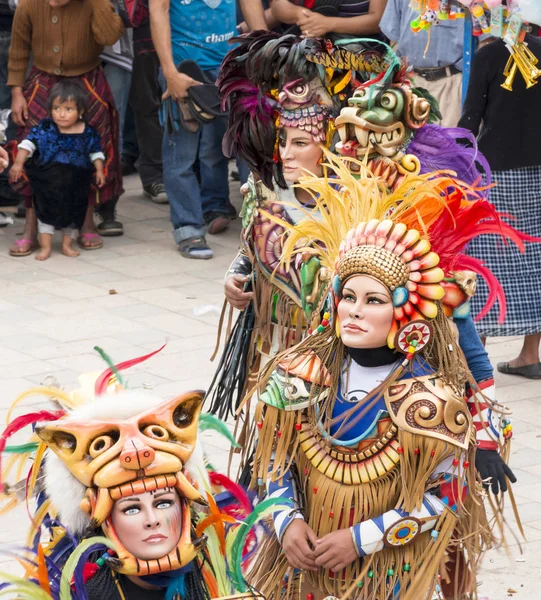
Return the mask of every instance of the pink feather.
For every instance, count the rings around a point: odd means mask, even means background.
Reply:
[[[224,475],[216,472],[210,472],[209,477],[212,485],[220,486],[232,494],[232,496],[236,499],[247,514],[252,513],[252,505],[248,496],[242,487]]]
[[[108,368],[97,378],[95,385],[95,393],[97,397],[105,394],[110,380],[113,374],[112,370]],[[158,349],[146,355],[142,356],[122,362],[115,366],[118,371],[124,370],[141,363],[152,357],[161,351],[167,345],[165,344]]]
[[[60,419],[66,415],[66,411],[60,410],[58,411],[41,411],[27,414],[16,418],[6,427],[0,436],[0,489],[2,489],[2,481],[1,456],[6,446],[8,440],[11,436],[27,426],[42,421],[55,421]]]

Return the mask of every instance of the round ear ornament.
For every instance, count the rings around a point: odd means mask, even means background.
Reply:
[[[427,320],[414,320],[400,328],[395,337],[394,344],[396,349],[405,354],[407,360],[412,360],[415,354],[424,349],[429,342],[432,336],[432,326]]]

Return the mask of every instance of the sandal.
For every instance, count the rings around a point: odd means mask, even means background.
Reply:
[[[9,250],[9,255],[15,257],[23,257],[28,256],[35,250],[39,248],[38,242],[33,240],[24,238],[15,241],[12,245]],[[28,246],[26,250],[23,249],[23,244]]]
[[[505,374],[522,376],[529,379],[541,379],[541,362],[536,363],[522,366],[520,367],[512,367],[509,362],[503,362],[497,364],[497,370],[501,373]]]
[[[178,245],[180,254],[185,258],[205,260],[213,258],[213,252],[207,244],[204,236],[199,236],[194,238],[189,238],[180,242]]]
[[[102,248],[103,244],[103,239],[102,241],[101,236],[96,233],[81,233],[77,239],[77,243],[81,249],[88,250],[96,250]],[[99,243],[95,244],[92,242],[95,240],[99,240]]]

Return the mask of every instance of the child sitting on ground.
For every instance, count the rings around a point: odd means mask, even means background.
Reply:
[[[10,179],[13,183],[19,180],[24,168],[32,190],[33,201],[38,220],[39,239],[41,250],[36,256],[36,260],[46,260],[50,256],[52,239],[55,229],[62,229],[62,251],[66,256],[75,257],[80,253],[72,247],[72,240],[76,239],[85,217],[94,167],[96,184],[100,187],[105,183],[104,164],[105,157],[101,149],[99,134],[84,119],[87,109],[87,94],[77,80],[65,79],[53,86],[49,98],[49,112],[52,117],[43,119],[38,126],[31,129],[27,137],[18,146],[17,156],[10,171]]]

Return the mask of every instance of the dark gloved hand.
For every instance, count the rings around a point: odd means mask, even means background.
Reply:
[[[517,479],[510,468],[504,461],[497,450],[487,450],[477,449],[476,455],[475,466],[483,480],[490,478],[490,482],[484,481],[483,485],[486,491],[490,485],[491,489],[494,494],[498,494],[499,490],[506,492],[508,488],[506,478],[515,483]]]

